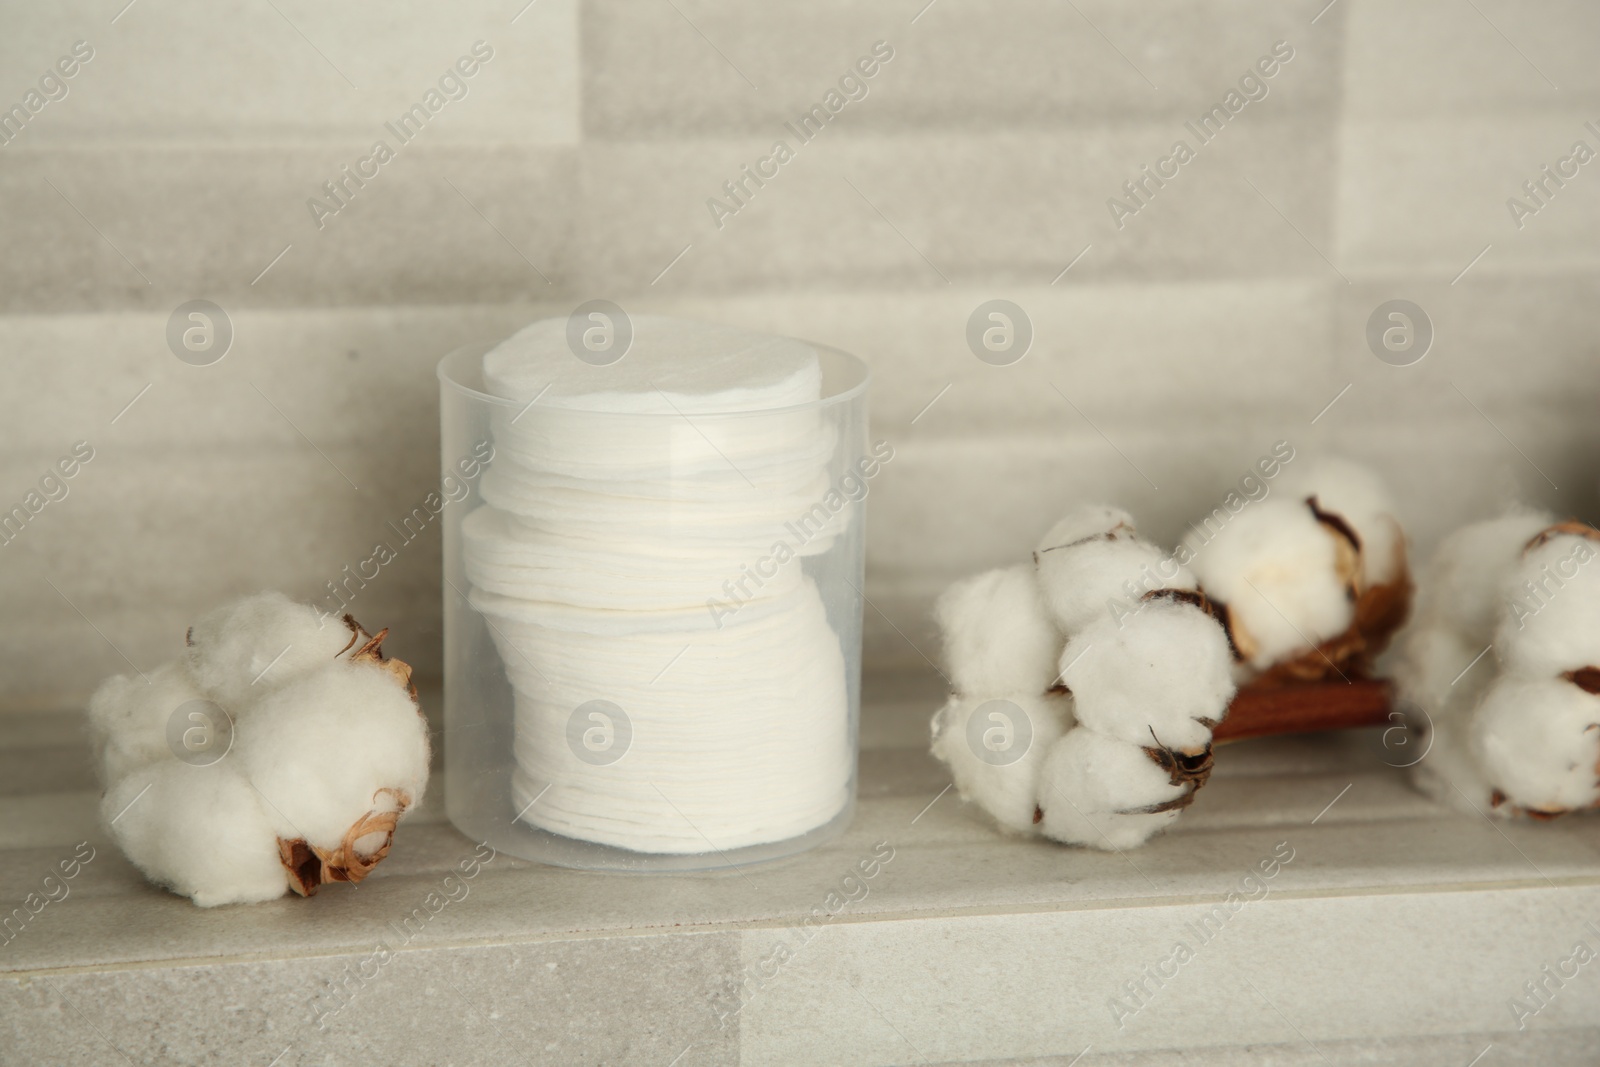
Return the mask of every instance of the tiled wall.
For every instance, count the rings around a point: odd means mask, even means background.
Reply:
[[[443,351],[595,297],[788,332],[860,352],[875,370],[874,427],[897,451],[870,496],[868,659],[876,667],[915,666],[937,651],[926,609],[950,577],[1023,555],[1057,510],[1087,496],[1120,499],[1169,540],[1277,439],[1378,461],[1393,476],[1418,548],[1512,494],[1598,519],[1600,161],[1584,166],[1518,227],[1505,202],[1582,140],[1600,153],[1599,11],[1579,0],[1294,0],[733,3],[729,0],[544,0],[450,5],[114,1],[19,7],[0,34],[0,108],[10,107],[82,39],[95,53],[0,153],[0,503],[9,508],[80,439],[95,456],[0,554],[0,707],[51,707],[78,701],[102,674],[165,659],[191,616],[227,596],[269,585],[311,599],[431,488],[438,466],[434,363]],[[436,671],[440,588],[436,533],[404,549],[352,606],[370,623],[394,626],[396,652]],[[192,297],[221,303],[236,329],[232,351],[212,367],[186,366],[166,349],[167,315]],[[1030,354],[1007,368],[980,363],[964,341],[971,310],[996,296],[1022,305],[1036,329]],[[1422,362],[1394,368],[1367,350],[1367,316],[1393,297],[1418,302],[1437,336]],[[386,130],[481,40],[493,53],[407,144]],[[1189,130],[1281,41],[1294,53],[1208,144]],[[788,131],[880,42],[893,53],[813,141]],[[719,227],[706,203],[781,138],[794,155]],[[382,138],[394,154],[319,227],[306,203]],[[1106,203],[1182,139],[1195,154],[1118,225]]]

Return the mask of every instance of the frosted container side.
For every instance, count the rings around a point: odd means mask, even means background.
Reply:
[[[531,407],[484,393],[481,369],[486,344],[456,350],[440,362],[442,461],[446,489],[465,494],[444,511],[445,794],[448,817],[464,834],[514,856],[572,868],[644,871],[719,869],[788,856],[829,840],[848,826],[856,798],[866,495],[880,462],[867,442],[865,365],[846,353],[820,346],[822,400],[783,409],[713,415],[619,414]],[[508,441],[523,449],[531,439],[547,459],[569,448],[618,449],[617,470],[665,472],[642,481],[631,472],[598,495],[551,472],[537,485],[509,485],[513,464],[493,468]],[[483,559],[516,540],[518,523],[537,528],[547,507],[565,532],[588,522],[594,534],[526,557]],[[522,582],[557,584],[564,607],[551,615],[497,587],[509,572]],[[661,577],[634,581],[629,573],[643,560],[673,559],[670,619],[649,608]],[[771,440],[784,450],[735,469],[722,453],[751,456],[750,442]],[[484,499],[513,490],[532,503],[510,520]],[[687,590],[698,606],[690,619],[681,608]],[[594,452],[586,452],[583,470],[595,471]]]

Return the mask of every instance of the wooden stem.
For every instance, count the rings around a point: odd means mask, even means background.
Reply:
[[[1313,682],[1266,687],[1244,687],[1237,693],[1223,722],[1214,730],[1213,743],[1218,744],[1260,737],[1390,725],[1393,695],[1391,683],[1383,680],[1359,679],[1350,681]]]

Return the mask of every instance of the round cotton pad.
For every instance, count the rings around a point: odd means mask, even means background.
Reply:
[[[552,833],[644,853],[678,855],[721,851],[796,837],[833,820],[848,804],[853,765],[844,649],[806,567],[858,521],[861,509],[829,479],[839,433],[820,413],[821,365],[816,350],[800,342],[709,324],[640,315],[625,356],[606,366],[591,365],[568,348],[567,319],[536,322],[484,355],[482,375],[489,391],[516,403],[497,406],[490,417],[496,456],[480,482],[484,503],[461,522],[461,539],[469,602],[486,618],[515,696],[512,799],[522,821]]]

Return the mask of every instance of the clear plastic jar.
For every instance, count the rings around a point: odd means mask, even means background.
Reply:
[[[840,834],[851,818],[856,793],[865,497],[882,458],[866,447],[866,366],[849,354],[819,346],[822,399],[790,408],[700,415],[584,411],[505,399],[486,392],[481,363],[488,344],[455,350],[439,364],[444,509],[445,795],[449,818],[463,832],[513,856],[586,869],[695,870],[747,864],[797,853]]]

